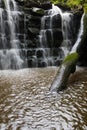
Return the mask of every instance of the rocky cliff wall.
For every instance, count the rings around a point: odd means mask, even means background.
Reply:
[[[21,12],[19,15],[19,22],[17,26],[19,26],[19,29],[16,28],[18,31],[16,35],[20,40],[20,47],[23,51],[25,57],[27,57],[28,67],[42,67],[54,65],[56,66],[60,65],[60,64],[62,60],[61,55],[63,55],[63,53],[60,47],[63,40],[63,35],[61,25],[61,19],[60,15],[58,15],[54,16],[54,18],[52,22],[53,23],[52,27],[52,31],[53,39],[52,41],[50,30],[49,32],[49,29],[46,31],[47,45],[42,48],[41,46],[40,39],[41,21],[42,17],[46,15],[47,15],[48,10],[52,8],[52,4],[49,1],[45,0],[35,1],[37,0],[16,0],[17,4],[18,4],[19,10]],[[72,31],[71,29],[72,35],[72,40],[71,38],[72,44],[72,45],[75,43],[79,29],[80,25],[80,21],[83,11],[82,9],[76,11],[72,11],[70,8],[60,5],[56,5],[58,6],[64,11],[68,10],[68,11],[73,13],[73,19],[72,17],[73,24]],[[48,28],[49,28],[49,17],[46,19],[46,23],[45,27]],[[9,35],[9,29],[6,25],[7,35]],[[3,17],[6,17],[6,11],[4,11]],[[2,8],[4,8],[4,3],[1,4]],[[60,59],[57,58],[60,57]]]

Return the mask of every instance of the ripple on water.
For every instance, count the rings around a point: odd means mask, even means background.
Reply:
[[[85,69],[85,74],[78,77],[78,80],[73,83],[69,83],[68,89],[63,92],[59,94],[55,93],[50,93],[49,91],[50,83],[51,85],[53,79],[56,74],[57,70],[57,68],[46,68],[44,69],[27,69],[15,71],[1,71],[0,74],[0,130],[8,130],[6,129],[13,130],[64,130],[86,130],[87,128],[87,72]]]

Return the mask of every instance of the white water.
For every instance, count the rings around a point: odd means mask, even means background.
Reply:
[[[47,65],[48,66],[49,66],[51,62],[52,66],[54,62],[53,63],[53,59],[54,58],[50,57],[50,49],[48,48],[47,41],[48,41],[47,36],[47,30],[51,31],[51,40],[53,36],[52,37],[52,33],[51,29],[46,29],[46,19],[50,16],[43,16],[41,20],[41,28],[39,36],[40,46],[40,48],[38,49],[43,50],[44,54],[43,58],[42,56],[43,60],[43,62],[44,60]]]
[[[81,40],[81,37],[83,33],[84,26],[83,25],[83,21],[85,13],[82,15],[80,26],[80,27],[78,35],[77,40],[73,47],[72,48],[71,52],[69,53],[73,53],[76,52],[79,44]]]
[[[3,69],[18,69],[22,68],[23,61],[20,56],[19,47],[20,42],[19,40],[16,36],[16,24],[19,24],[15,22],[18,22],[18,18],[19,12],[17,10],[17,6],[15,1],[13,0],[4,0],[5,8],[5,9],[0,8],[0,20],[1,26],[0,24],[1,28],[1,37],[0,37],[2,41],[2,46],[0,50],[0,68]],[[7,20],[4,20],[3,15],[4,12],[6,12],[7,18]],[[8,36],[8,40],[7,38]]]
[[[52,9],[50,9],[46,15],[42,17],[41,22],[41,29],[39,37],[40,44],[40,48],[43,48],[45,53],[47,53],[45,48],[46,48],[50,47],[48,45],[49,40],[50,39],[51,43],[50,43],[52,47],[54,47],[53,43],[54,45],[53,29],[54,31],[53,22],[54,16],[57,16],[58,18],[58,14],[60,15],[61,19],[61,28],[63,37],[63,41],[62,42],[61,47],[60,47],[64,54],[61,56],[59,57],[62,59],[68,54],[70,50],[72,45],[70,37],[72,35],[70,34],[72,29],[71,30],[72,19],[73,15],[69,12],[64,12],[58,7],[54,5],[52,5]],[[52,64],[53,66],[54,64],[54,57],[51,57],[50,52],[48,56],[47,54],[45,58],[44,56],[45,62],[46,60],[49,66],[49,58]],[[49,31],[50,36],[49,36],[50,38],[48,39],[47,34]],[[49,51],[51,51],[50,48],[49,49]],[[51,53],[52,55],[52,52]]]
[[[70,21],[71,23],[71,18],[73,15],[69,12],[64,12],[58,7],[54,5],[52,5],[52,16],[59,14],[60,14],[62,22],[62,27],[63,41],[61,47],[64,53],[64,57],[65,56],[69,53],[71,46],[71,42],[69,38],[70,33],[71,29],[71,28],[70,24],[71,25]]]

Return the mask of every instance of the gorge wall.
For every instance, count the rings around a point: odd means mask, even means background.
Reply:
[[[14,0],[16,1],[19,8],[17,9],[22,13],[19,13],[19,20],[18,24],[19,28],[16,36],[17,36],[20,41],[19,46],[22,51],[21,50],[22,56],[22,58],[27,65],[27,67],[41,67],[52,66],[56,66],[60,65],[60,64],[63,59],[64,52],[62,48],[60,47],[63,41],[62,22],[60,14],[57,14],[53,16],[53,20],[51,16],[50,18],[49,10],[52,9],[52,5],[49,1],[37,0],[39,1],[23,0]],[[72,41],[71,42],[71,47],[72,47],[76,40],[78,33],[80,25],[80,21],[83,11],[82,7],[79,11],[72,11],[69,7],[60,5],[57,5],[63,12],[68,11],[73,14],[73,18],[71,15],[70,29],[70,33],[68,35],[68,40]],[[87,51],[87,46],[86,48],[85,43],[80,52],[81,55],[78,64],[81,65],[87,65],[86,55]],[[4,8],[4,4],[2,2],[1,7]],[[5,10],[3,16],[5,17],[6,15]],[[9,31],[7,27],[7,32],[9,35]],[[23,68],[26,67],[26,65],[23,65]],[[44,25],[44,30],[46,31],[43,31],[43,27]],[[43,45],[41,42],[42,39]],[[86,38],[85,41],[83,42],[86,42]],[[52,20],[52,22],[49,21]],[[43,35],[43,40],[42,38]],[[42,32],[41,30],[42,28]]]

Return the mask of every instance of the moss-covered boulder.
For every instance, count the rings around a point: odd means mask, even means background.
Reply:
[[[57,91],[57,92],[61,91],[67,87],[68,77],[69,79],[70,74],[75,72],[76,66],[77,61],[79,56],[77,53],[72,53],[70,54],[66,57],[65,58],[62,64],[61,64],[57,74],[51,86],[50,90],[53,91]]]

